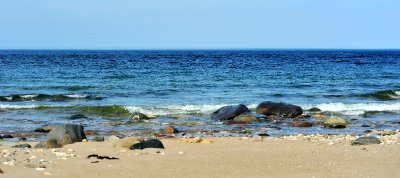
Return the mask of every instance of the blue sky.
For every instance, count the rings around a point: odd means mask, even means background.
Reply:
[[[335,0],[329,1],[315,0],[199,0],[73,0],[0,0],[0,49],[221,49],[244,48],[346,48],[369,49],[400,49],[400,0]]]

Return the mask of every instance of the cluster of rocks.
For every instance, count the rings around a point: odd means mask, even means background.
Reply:
[[[323,115],[319,113],[313,116],[303,114],[303,109],[299,106],[294,105],[285,103],[279,103],[268,101],[266,101],[259,104],[256,109],[256,113],[252,113],[249,108],[242,104],[236,105],[225,106],[220,108],[211,114],[211,119],[214,121],[223,121],[229,125],[237,123],[244,123],[262,121],[283,121],[288,119],[292,119],[286,123],[287,125],[295,127],[310,127],[314,125],[321,125],[322,127],[333,128],[345,128],[348,123],[345,119],[333,116],[329,117]],[[317,108],[311,108],[308,112],[320,112],[321,110]],[[307,121],[308,118],[312,118],[316,120],[313,122]]]

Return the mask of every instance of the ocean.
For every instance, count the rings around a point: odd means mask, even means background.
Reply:
[[[115,131],[130,134],[148,133],[157,132],[166,125],[173,125],[179,129],[194,134],[211,133],[215,135],[256,134],[260,132],[267,132],[272,135],[305,134],[323,133],[332,134],[360,134],[373,129],[400,129],[400,50],[156,50],[152,51],[74,50],[0,50],[0,133],[9,133],[30,132],[39,127],[64,123],[76,123],[84,125],[85,129],[95,130],[100,133]],[[210,114],[220,107],[235,104],[244,104],[253,111],[262,101],[284,102],[301,106],[306,114],[308,109],[316,106],[326,115],[339,116],[349,121],[348,127],[341,129],[327,129],[317,125],[307,128],[293,128],[284,123],[258,122],[245,125],[227,125],[211,121]],[[129,114],[139,112],[156,117],[146,122],[132,122]],[[83,114],[88,117],[78,118],[70,118],[75,114]]]

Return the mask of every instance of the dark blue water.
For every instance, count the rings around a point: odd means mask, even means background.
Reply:
[[[317,106],[324,112],[359,121],[354,123],[354,127],[340,132],[357,132],[357,125],[368,123],[386,128],[395,128],[399,126],[386,123],[391,122],[396,123],[400,118],[400,51],[390,50],[260,50],[258,51],[0,51],[0,117],[1,123],[0,132],[21,131],[29,131],[40,125],[70,122],[79,122],[98,130],[121,130],[127,132],[149,127],[142,125],[127,126],[104,124],[111,122],[109,118],[94,115],[85,120],[72,121],[67,119],[69,115],[79,112],[79,107],[88,106],[104,106],[119,105],[133,112],[139,112],[158,116],[151,128],[161,127],[164,122],[176,124],[183,122],[199,122],[203,129],[214,129],[212,123],[208,123],[208,114],[225,105],[242,103],[253,109],[261,102],[266,100],[291,103],[302,106],[304,110]],[[40,106],[57,106],[56,109],[36,109]],[[320,128],[315,127],[305,131],[319,132]],[[176,118],[185,117],[184,121]],[[97,123],[96,127],[89,123]],[[17,127],[14,123],[21,123]],[[186,125],[181,129],[188,129]]]

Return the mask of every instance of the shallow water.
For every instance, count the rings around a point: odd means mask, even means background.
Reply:
[[[180,130],[211,130],[235,132],[248,129],[253,133],[265,130],[272,134],[321,133],[361,133],[369,129],[398,129],[400,120],[400,51],[386,50],[274,50],[243,51],[236,51],[0,51],[0,132],[28,132],[41,125],[65,123],[83,123],[86,128],[104,132],[115,130],[127,133],[150,131],[156,132],[166,124],[176,125]],[[280,123],[256,123],[244,126],[229,126],[211,122],[209,118],[210,113],[222,106],[242,103],[253,109],[261,102],[266,100],[296,104],[306,110],[312,107],[318,107],[328,115],[338,115],[350,121],[350,125],[345,129],[327,129],[316,126],[309,128],[293,128]],[[122,106],[132,113],[137,112],[159,116],[154,120],[144,123],[130,123],[127,116],[115,118],[89,114],[87,119],[69,120],[70,115],[82,112],[84,106]],[[365,124],[371,127],[360,127]]]

